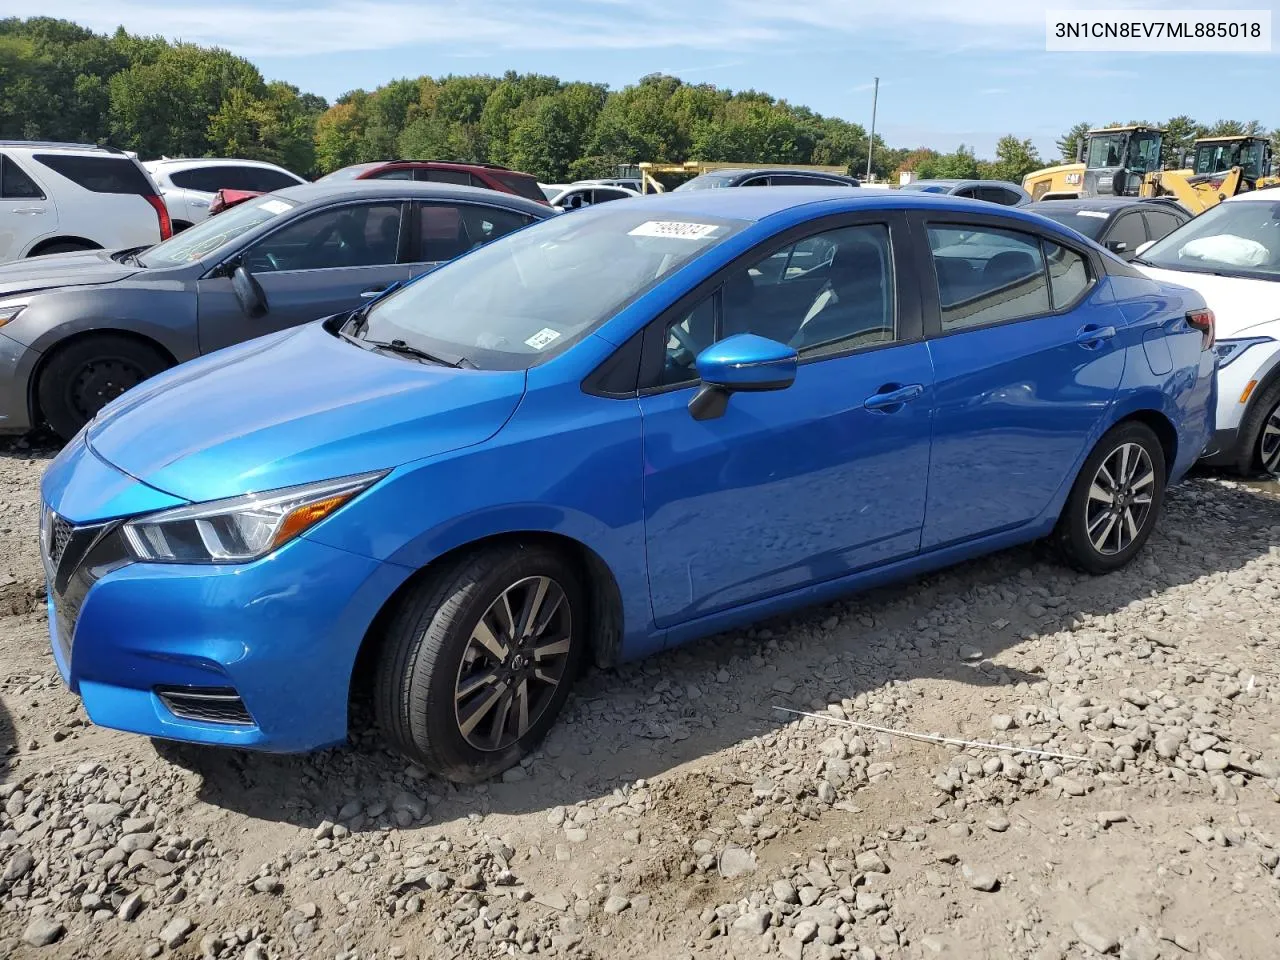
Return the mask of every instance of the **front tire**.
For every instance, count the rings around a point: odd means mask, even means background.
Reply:
[[[1056,538],[1067,561],[1081,570],[1097,575],[1109,573],[1126,566],[1142,548],[1153,529],[1163,503],[1166,481],[1165,453],[1154,432],[1144,423],[1129,421],[1112,428],[1097,444],[1080,471],[1059,521]]]
[[[168,358],[157,348],[127,337],[112,335],[95,335],[72,343],[58,350],[44,366],[39,375],[36,392],[41,414],[52,430],[64,440],[68,440],[106,404],[137,384],[161,372],[170,366]]]
[[[1253,475],[1261,471],[1274,476],[1280,473],[1280,381],[1276,381],[1250,406],[1240,426],[1238,451],[1233,465],[1235,472],[1245,476]]]
[[[374,705],[379,724],[395,747],[446,779],[467,783],[488,779],[515,765],[546,735],[565,702],[585,651],[587,622],[585,598],[577,571],[560,553],[543,546],[517,543],[475,551],[429,574],[403,597],[389,622],[376,666]]]

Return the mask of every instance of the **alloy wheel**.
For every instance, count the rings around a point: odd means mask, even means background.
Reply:
[[[1092,481],[1086,505],[1086,531],[1093,548],[1105,556],[1113,556],[1127,549],[1139,535],[1151,513],[1155,473],[1148,453],[1140,444],[1127,442],[1120,445],[1102,461]]]
[[[454,692],[455,716],[459,731],[469,745],[485,752],[502,751],[524,736],[544,713],[564,678],[573,639],[572,612],[563,587],[550,577],[539,576],[522,579],[504,589],[482,615],[472,631],[459,666]]]
[[[144,379],[143,371],[135,364],[120,359],[105,359],[86,364],[71,385],[71,395],[72,407],[85,419],[90,419],[105,405],[139,383]]]
[[[1280,406],[1276,406],[1270,413],[1264,424],[1259,446],[1259,453],[1264,470],[1271,474],[1280,474]]]

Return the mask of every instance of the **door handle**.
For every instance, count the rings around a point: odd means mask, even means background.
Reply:
[[[1076,343],[1089,349],[1094,348],[1104,341],[1115,337],[1117,332],[1115,326],[1108,326],[1102,327],[1090,324],[1080,329],[1075,338]]]
[[[37,215],[44,214],[47,210],[43,207],[22,207],[13,209],[13,213],[20,215]]]
[[[864,407],[869,410],[884,412],[893,412],[904,404],[920,397],[925,390],[922,384],[912,384],[903,386],[889,384],[881,387],[879,391],[864,401]]]
[[[383,287],[384,288],[369,288],[364,290],[360,293],[360,297],[368,299],[376,297],[384,293],[387,288]]]
[[[210,206],[210,201],[199,199],[194,199],[194,198],[188,201],[192,207],[206,207]]]

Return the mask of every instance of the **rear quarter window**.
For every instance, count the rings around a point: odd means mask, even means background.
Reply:
[[[134,161],[126,157],[86,156],[54,154],[34,154],[34,160],[63,177],[92,192],[108,194],[129,194],[147,196],[156,192],[148,178]]]
[[[546,202],[546,198],[534,178],[527,176],[505,171],[486,171],[485,174],[518,196],[544,203]]]

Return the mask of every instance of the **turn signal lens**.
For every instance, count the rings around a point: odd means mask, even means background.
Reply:
[[[347,492],[335,495],[321,501],[296,508],[284,517],[272,541],[272,548],[282,545],[334,512],[360,491],[354,489]]]
[[[1258,382],[1257,380],[1252,380],[1247,383],[1240,396],[1239,403],[1244,405],[1248,401]]]

